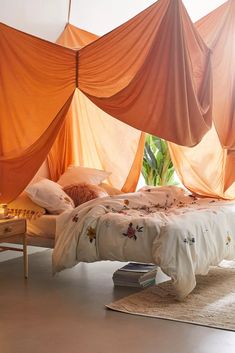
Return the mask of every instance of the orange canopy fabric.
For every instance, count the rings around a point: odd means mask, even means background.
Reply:
[[[144,134],[137,130],[108,115],[95,105],[80,91],[76,89],[71,105],[59,134],[48,156],[48,163],[51,179],[57,181],[62,174],[70,164],[103,169],[112,172],[109,178],[109,183],[114,186],[127,192],[135,191],[139,178],[142,166],[142,161],[145,139]],[[56,43],[67,47],[80,49],[81,46],[87,45],[99,37],[93,34],[75,27],[68,23]]]
[[[212,121],[211,108],[211,88],[212,81],[210,59],[210,52],[195,29],[181,1],[160,0],[132,19],[79,51],[79,89],[98,106],[109,114],[130,125],[181,145],[192,146],[198,143],[206,132],[210,129]]]
[[[73,94],[75,100],[81,102],[81,109],[76,102],[79,117],[87,104],[88,98],[104,111],[123,122],[140,130],[152,133],[180,145],[191,146],[197,144],[211,127],[212,119],[211,113],[212,81],[210,59],[210,52],[191,22],[181,1],[160,0],[123,25],[79,50],[74,50],[47,42],[0,24],[0,78],[1,82],[0,101],[0,173],[0,202],[7,202],[14,198],[22,191],[39,167],[49,151],[56,137],[57,132],[64,123],[64,133],[60,135],[61,143],[72,140],[74,120],[71,126],[66,125],[65,119]],[[104,166],[104,156],[108,148],[102,142],[96,149],[98,154],[94,157],[105,169],[116,164],[120,154],[122,161],[122,167],[127,177],[123,191],[133,188],[132,181],[136,178],[135,165],[140,169],[141,155],[137,152],[131,163],[128,159],[134,144],[135,148],[132,154],[136,153],[136,138],[129,143],[129,151],[124,150],[130,136],[115,124],[113,119],[113,128],[117,135],[112,133],[114,146],[119,141],[119,151],[114,153],[110,147],[109,155]],[[106,121],[111,117],[102,115],[99,121],[94,123],[96,133],[102,130],[108,136],[111,128],[106,129]],[[62,155],[64,159],[58,171],[66,165],[74,151],[70,144],[66,153]],[[82,158],[92,159],[91,151],[86,158],[84,152],[77,152],[77,159],[82,164]],[[83,146],[89,146],[90,140],[87,133],[86,144],[82,143],[83,136],[78,143]],[[143,148],[143,135],[138,135],[139,149]],[[71,37],[74,33],[74,28],[70,28],[66,36]],[[92,41],[90,34],[83,32],[83,37]],[[111,183],[122,183],[115,175]],[[93,119],[81,125],[93,125]],[[75,110],[75,105],[71,104],[70,111]],[[74,93],[77,87],[81,92]]]
[[[15,198],[25,187],[33,177],[47,155],[58,132],[69,107],[75,88],[76,73],[75,69],[76,55],[74,51],[64,48],[13,29],[0,23],[0,83],[1,87],[0,94],[0,200],[4,203]]]
[[[205,135],[201,143],[191,149],[179,146],[169,143],[172,159],[176,170],[186,187],[198,194],[208,196],[235,199],[235,132],[234,102],[235,92],[235,28],[235,0],[230,0],[206,16],[196,23],[196,27],[204,40],[211,49],[212,53],[213,93],[213,118],[215,127]]]

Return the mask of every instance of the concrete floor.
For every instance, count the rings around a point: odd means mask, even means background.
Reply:
[[[136,291],[136,289],[122,288],[113,288],[112,279],[112,274],[121,264],[117,262],[101,262],[93,264],[81,264],[54,277],[51,276],[51,251],[47,250],[29,255],[30,265],[30,277],[28,281],[23,281],[22,258],[17,258],[6,261],[0,263],[0,353],[157,353],[235,353],[235,333],[231,332],[165,320],[130,315],[106,310],[104,305]]]

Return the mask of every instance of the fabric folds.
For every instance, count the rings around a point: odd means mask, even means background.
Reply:
[[[1,175],[0,174],[1,181],[0,186],[1,184],[1,202],[8,202],[15,199],[24,189],[26,185],[30,182],[45,159],[58,133],[64,118],[71,103],[72,96],[70,96],[47,129],[32,145],[25,149],[19,149],[18,153],[10,155],[6,157],[0,157]]]
[[[19,195],[36,172],[46,157],[65,117],[75,88],[76,66],[75,52],[29,35],[11,28],[0,23],[0,50],[1,54],[0,65],[0,152],[0,202],[9,202]]]
[[[127,192],[135,191],[139,178],[142,166],[142,161],[145,139],[145,135],[139,131],[110,116],[95,105],[80,91],[76,90],[69,110],[62,128],[48,156],[48,163],[51,179],[57,181],[70,164],[102,169],[112,172],[108,182],[117,188]],[[87,45],[99,37],[80,29],[68,24],[63,32],[57,41],[57,43],[63,46],[78,49],[82,46]]]
[[[213,96],[212,114],[213,113],[214,128],[207,133],[200,144],[190,149],[169,143],[172,159],[176,170],[185,186],[194,192],[201,195],[231,199],[235,199],[235,136],[234,132],[235,128],[234,108],[235,78],[235,0],[230,0],[197,22],[195,26],[202,37],[211,50],[212,54]]]
[[[181,1],[160,0],[126,23],[79,51],[79,89],[98,106],[109,114],[134,127],[158,136],[181,145],[192,146],[198,143],[206,132],[210,129],[212,121],[211,109],[212,85],[210,58],[210,52],[193,26]]]

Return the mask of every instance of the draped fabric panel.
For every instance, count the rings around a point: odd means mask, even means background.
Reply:
[[[213,95],[213,117],[215,128],[204,136],[202,143],[190,149],[169,143],[172,159],[176,170],[186,187],[198,194],[226,198],[231,199],[235,198],[235,132],[235,119],[234,115],[235,91],[235,0],[230,0],[206,16],[196,23],[196,27],[204,40],[211,49],[212,53]]]
[[[1,54],[0,65],[0,164],[0,202],[8,202],[15,198],[24,188],[39,168],[46,156],[66,115],[75,87],[76,71],[76,53],[71,50],[64,48],[13,29],[0,23],[0,50]]]
[[[1,175],[1,202],[8,202],[15,199],[24,189],[25,187],[32,179],[45,159],[57,135],[72,100],[72,96],[67,99],[64,105],[50,125],[40,137],[40,138],[27,148],[23,150],[19,149],[19,153],[14,154],[14,156],[0,157]]]
[[[127,192],[134,191],[138,182],[141,169],[145,138],[144,134],[137,130],[108,115],[96,106],[80,91],[76,90],[74,97],[62,128],[48,156],[48,163],[51,179],[57,181],[66,168],[71,164],[102,169],[112,172],[108,182],[112,185]],[[99,37],[68,24],[56,43],[67,47],[76,48],[88,44]]]
[[[213,127],[204,137],[198,145],[192,148],[183,147],[172,143],[168,143],[172,160],[175,168],[183,184],[190,190],[200,195],[205,196],[222,198],[233,199],[235,194],[235,186],[233,185],[229,190],[225,191],[225,174],[227,159],[227,150],[222,148],[215,128]]]
[[[231,149],[235,149],[235,134],[230,132],[235,130],[235,118],[234,114],[235,96],[235,0],[229,0],[221,7],[199,21],[196,25],[199,32],[207,44],[211,49],[213,53],[212,57],[213,79],[213,120],[221,143],[224,148]],[[211,24],[211,17],[212,15],[214,27],[211,26],[212,35],[208,29],[207,24],[209,20]]]
[[[109,114],[138,129],[154,134],[181,145],[192,146],[198,143],[206,132],[210,129],[212,121],[211,110],[212,81],[211,76],[210,52],[193,26],[181,1],[160,0],[123,25],[97,40],[79,51],[79,89],[98,106]]]

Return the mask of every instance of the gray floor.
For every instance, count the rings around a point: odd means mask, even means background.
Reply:
[[[157,353],[235,353],[235,333],[165,320],[155,319],[119,313],[104,309],[104,305],[116,299],[123,297],[137,290],[125,288],[113,288],[112,279],[112,273],[119,267],[120,263],[103,262],[92,264],[81,264],[54,277],[51,276],[51,250],[41,252],[30,255],[30,277],[28,281],[23,281],[22,258],[17,258],[6,261],[0,263],[0,353]]]

